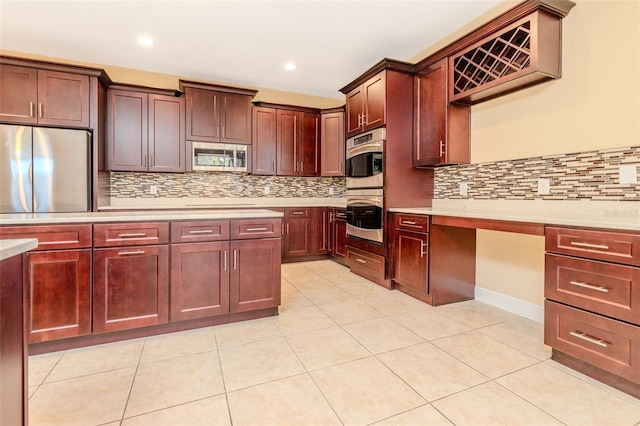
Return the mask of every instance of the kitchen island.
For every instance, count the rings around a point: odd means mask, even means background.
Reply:
[[[33,354],[276,315],[280,301],[281,229],[283,213],[261,209],[241,210],[157,211],[64,213],[0,215],[0,239],[36,237],[39,242],[34,251],[25,256],[29,353]]]

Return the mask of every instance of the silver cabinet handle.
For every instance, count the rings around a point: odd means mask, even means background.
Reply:
[[[29,117],[34,117],[34,104],[33,102],[29,102]]]
[[[303,163],[301,160],[299,170],[302,174],[303,170],[304,172],[303,167]]]
[[[303,215],[306,213],[303,211],[295,211],[291,213],[293,214],[291,215]]]
[[[584,333],[577,331],[571,331],[569,334],[575,337],[588,342],[604,348],[608,348],[608,345],[604,340],[595,338],[589,336]]]
[[[246,231],[249,232],[256,232],[267,231],[267,227],[261,227],[259,228],[247,228]]]
[[[121,234],[118,234],[118,237],[121,238],[131,238],[144,237],[148,236],[144,233],[125,233]]]
[[[288,236],[289,232],[289,225],[287,222],[286,227],[286,233]]]
[[[192,230],[188,232],[191,234],[211,234],[215,231],[211,230]]]
[[[276,169],[276,163],[274,159],[272,162],[272,170],[275,171]]]
[[[147,167],[147,157],[145,154],[143,157],[143,167]]]
[[[610,291],[606,287],[590,285],[590,284],[584,282],[570,281],[569,282],[570,284],[576,286],[585,288],[605,293],[607,293]]]
[[[445,153],[445,145],[443,141],[441,139],[440,144],[440,157],[443,157]]]
[[[222,126],[222,137],[225,138],[226,138],[225,126]]]
[[[39,118],[43,118],[43,105],[44,104],[40,103],[38,105],[38,112]]]
[[[415,225],[418,223],[414,221],[406,221],[404,220],[400,222],[403,224],[411,225]]]
[[[421,243],[420,255],[421,259],[423,257],[427,254],[427,249],[426,251],[427,245],[422,240]]]
[[[362,114],[358,114],[358,127],[362,126],[361,115]]]
[[[147,253],[143,250],[138,250],[134,251],[128,251],[118,252],[118,255],[122,256],[133,255],[138,255]]]
[[[227,271],[227,250],[224,250],[223,253],[223,257],[224,271]]]
[[[364,125],[368,124],[368,122],[366,118],[367,117],[363,112],[362,117],[362,126],[366,126]]]
[[[572,241],[570,244],[574,246],[589,248],[599,249],[604,250],[608,250],[610,246],[606,245],[594,244],[589,243],[579,242]]]
[[[234,264],[234,270],[237,270],[237,250],[235,249],[233,250]]]
[[[357,258],[356,261],[360,263],[365,264],[367,263],[367,261],[359,258]]]

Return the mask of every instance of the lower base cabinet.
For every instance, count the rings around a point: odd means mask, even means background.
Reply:
[[[331,257],[342,263],[344,263],[346,256],[346,245],[347,241],[346,228],[346,209],[331,208],[329,212],[329,236],[328,251]]]
[[[278,306],[281,302],[281,270],[280,266],[281,246],[281,239],[271,239],[232,241],[230,245],[231,262],[230,271],[230,312],[242,312]]]

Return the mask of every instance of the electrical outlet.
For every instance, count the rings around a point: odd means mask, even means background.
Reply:
[[[619,184],[634,184],[638,183],[638,175],[637,166],[634,164],[619,164]]]
[[[265,186],[264,189],[264,195],[269,195],[270,193],[270,188],[269,186]]]
[[[538,187],[537,189],[538,195],[549,195],[550,193],[550,179],[538,179]]]
[[[334,189],[335,188],[331,187],[329,189],[329,194],[330,196],[334,195]]]
[[[150,185],[149,190],[150,194],[153,195],[157,195],[158,191],[157,185]]]
[[[459,186],[459,195],[465,197],[469,196],[468,195],[468,183],[460,183]]]

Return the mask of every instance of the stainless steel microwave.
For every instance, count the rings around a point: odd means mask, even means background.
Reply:
[[[196,142],[192,142],[192,169],[195,171],[217,171],[248,172],[248,145]]]

